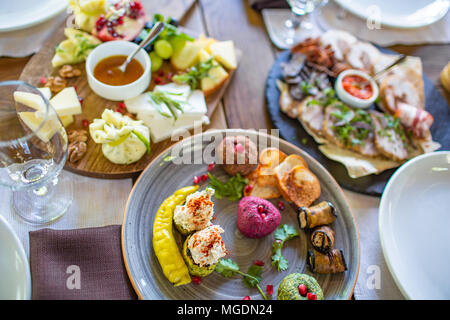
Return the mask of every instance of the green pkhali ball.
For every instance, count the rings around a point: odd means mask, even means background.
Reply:
[[[161,67],[163,63],[163,59],[159,56],[153,51],[149,53],[149,55],[151,62],[151,71],[154,72],[158,71]]]
[[[278,288],[277,296],[278,300],[308,300],[307,295],[303,296],[299,293],[298,286],[303,284],[307,287],[307,291],[315,294],[318,300],[324,300],[323,292],[321,288],[316,279],[308,275],[304,274],[297,273],[293,273],[285,277],[281,282]]]
[[[171,57],[173,53],[173,49],[170,43],[166,40],[159,40],[155,42],[154,47],[155,52],[163,59],[167,59]]]

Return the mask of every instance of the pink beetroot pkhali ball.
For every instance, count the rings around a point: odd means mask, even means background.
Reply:
[[[237,223],[237,227],[244,236],[251,238],[261,238],[273,232],[278,226],[281,220],[281,216],[279,210],[270,202],[261,198],[250,196],[242,198],[238,206]]]

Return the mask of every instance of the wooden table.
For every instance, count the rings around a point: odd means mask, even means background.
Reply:
[[[266,32],[261,15],[250,8],[247,0],[198,0],[191,5],[192,0],[165,0],[163,7],[167,8],[168,4],[177,1],[178,6],[190,6],[189,11],[181,22],[185,26],[221,40],[232,39],[243,52],[242,60],[231,84],[220,106],[212,117],[210,127],[219,128],[271,129],[272,125],[265,107],[264,91],[266,78],[274,60],[279,52],[272,44]],[[444,90],[440,84],[439,77],[440,72],[449,60],[450,45],[428,45],[424,46],[395,46],[390,48],[401,53],[422,57],[424,71],[450,103],[450,94]],[[30,57],[24,58],[0,58],[0,81],[5,80],[17,79]],[[152,6],[162,6],[149,0],[142,0],[149,14],[156,12],[164,12],[164,8],[153,9]]]

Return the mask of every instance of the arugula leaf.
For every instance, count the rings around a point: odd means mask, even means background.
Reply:
[[[200,80],[208,76],[209,70],[215,66],[213,58],[211,58],[204,62],[200,62],[188,69],[188,72],[178,75],[174,76],[173,79],[175,82],[189,84],[192,90],[198,89],[200,85]]]
[[[289,263],[287,259],[283,256],[281,251],[283,246],[285,242],[298,236],[300,234],[296,231],[295,227],[291,225],[283,224],[276,229],[274,233],[275,240],[272,246],[272,266],[277,268],[278,271],[284,271],[288,269]]]
[[[243,190],[245,186],[249,183],[248,179],[244,178],[239,174],[237,174],[229,179],[227,182],[223,182],[216,177],[210,173],[208,173],[209,179],[209,186],[215,190],[215,194],[214,196],[218,199],[227,198],[232,201],[236,201],[242,198],[243,194]]]

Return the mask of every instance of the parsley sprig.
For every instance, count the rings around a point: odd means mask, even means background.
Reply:
[[[223,276],[229,278],[233,276],[238,274],[243,277],[243,283],[247,288],[251,288],[256,287],[260,293],[264,300],[268,300],[266,296],[259,285],[262,279],[261,275],[264,267],[254,264],[249,268],[248,273],[241,272],[238,265],[233,260],[229,259],[221,259],[215,268],[215,271],[219,273]]]
[[[274,232],[275,240],[272,246],[272,266],[277,268],[278,271],[284,271],[288,269],[289,263],[287,259],[283,256],[281,250],[285,242],[298,236],[300,234],[296,231],[295,227],[291,225],[283,224],[278,227]]]

